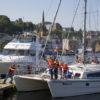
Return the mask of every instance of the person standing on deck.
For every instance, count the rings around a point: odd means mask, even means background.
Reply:
[[[62,78],[66,79],[66,74],[68,70],[68,65],[63,63],[61,67],[62,67]]]
[[[59,62],[57,59],[55,59],[54,64],[54,68],[53,72],[54,70],[54,76],[56,80],[58,78],[58,74]]]
[[[32,65],[30,64],[28,65],[27,66],[27,74],[32,74]]]
[[[12,85],[13,81],[13,77],[15,72],[16,67],[15,69],[15,64],[13,64],[9,66],[8,73],[5,79],[4,78],[3,84],[5,84],[8,78],[11,78],[10,82]]]
[[[47,61],[48,62],[48,66],[50,75],[50,79],[53,79],[53,74],[54,64],[54,60],[51,56]]]

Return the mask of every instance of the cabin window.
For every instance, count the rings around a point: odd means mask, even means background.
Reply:
[[[4,49],[3,53],[4,55],[15,54],[15,50]]]
[[[37,51],[30,50],[30,54],[31,56],[35,56],[36,52]]]
[[[24,50],[19,50],[17,51],[18,55],[24,55]]]
[[[30,42],[32,42],[34,40],[32,36],[29,36],[25,37],[20,37],[18,40],[23,43]]]
[[[25,50],[25,55],[28,56],[29,56],[30,52],[29,50]]]
[[[87,78],[100,78],[100,72],[94,72],[96,73],[91,73],[87,74]]]

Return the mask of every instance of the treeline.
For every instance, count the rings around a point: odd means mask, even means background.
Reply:
[[[11,21],[8,17],[4,15],[0,15],[0,33],[6,33],[10,35],[22,32],[23,31],[34,31],[36,29],[36,25],[31,22],[25,22],[21,19],[23,18],[20,18],[14,21]]]
[[[48,30],[46,26],[50,25],[49,26],[53,23],[49,22],[45,22],[36,24],[38,25],[31,23],[33,22],[25,22],[21,19],[23,18],[20,18],[14,21],[11,21],[8,17],[4,15],[0,15],[0,33],[6,33],[10,35],[15,34],[22,33],[24,31],[33,31],[35,30],[39,33],[38,35],[41,34],[41,31],[44,31],[45,34],[43,35],[48,35]],[[69,35],[69,39],[70,38],[76,37],[74,38],[81,39],[82,37],[82,30],[80,29],[79,31],[75,31],[74,28],[65,28],[65,30],[63,30],[63,28],[59,23],[55,23],[55,24],[53,28],[51,33],[52,37],[58,36],[59,39],[63,38],[67,38]]]

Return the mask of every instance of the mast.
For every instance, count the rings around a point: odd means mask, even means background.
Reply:
[[[84,0],[85,5],[84,16],[84,27],[83,34],[83,38],[82,43],[83,41],[83,60],[85,63],[85,54],[86,46],[85,42],[86,32],[86,25],[87,13],[87,0]]]

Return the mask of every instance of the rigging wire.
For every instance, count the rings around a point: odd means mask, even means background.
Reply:
[[[79,0],[77,6],[72,20],[71,27],[71,29],[75,20],[76,15],[80,4],[80,0]],[[68,39],[70,34],[68,32],[67,39]]]
[[[81,0],[79,0],[75,10],[75,12],[72,20],[71,27],[72,28],[74,23],[77,12],[79,7],[80,3]],[[69,37],[70,33],[68,31],[67,40]],[[61,55],[62,57],[63,54],[63,50]]]
[[[45,44],[42,54],[40,58],[40,61],[41,61],[42,58],[47,44],[48,40],[53,28],[58,14],[62,1],[63,0],[60,0],[58,6],[57,10],[54,17],[51,27],[50,26],[49,31]],[[40,63],[40,62],[39,62],[39,63]]]
[[[46,11],[47,9],[46,13],[47,11],[46,15],[47,17],[49,12],[50,14],[50,9],[52,8],[53,0],[51,0],[49,4],[48,10],[47,8]]]

